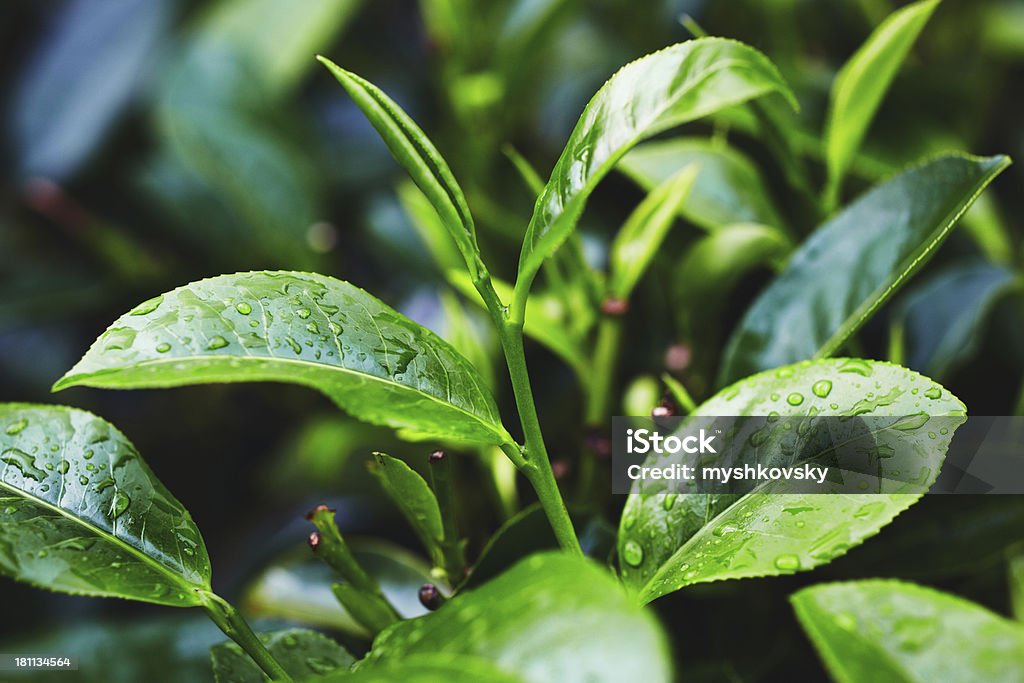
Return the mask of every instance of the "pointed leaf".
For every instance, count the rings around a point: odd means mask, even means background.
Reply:
[[[666,495],[631,493],[624,509],[618,541],[624,583],[637,590],[644,603],[690,584],[717,580],[791,573],[825,564],[873,535],[921,496],[917,494],[809,494],[773,493],[770,483],[757,494],[680,494],[667,506]],[[964,416],[965,406],[942,387],[922,376],[892,364],[861,360],[830,359],[803,363],[756,375],[726,389],[694,410],[694,416],[751,416],[777,414],[781,416],[830,415],[847,414],[901,416],[918,414]],[[924,429],[904,432],[901,440],[935,459],[945,452],[953,433],[929,437]]]
[[[829,356],[837,351],[913,273],[931,257],[975,198],[1011,162],[1004,156],[982,158],[950,154],[917,166],[874,188],[814,232],[792,257],[787,268],[757,299],[744,316],[726,348],[719,384],[724,384],[753,373],[808,358]]]
[[[323,57],[318,57],[345,89],[380,135],[396,160],[407,172],[432,205],[462,254],[471,275],[475,280],[478,273],[479,256],[474,223],[463,192],[446,162],[433,144],[411,118],[392,100],[378,88],[364,79],[339,67]]]
[[[686,201],[700,170],[697,165],[686,167],[652,190],[630,215],[612,243],[610,253],[608,292],[610,296],[627,301],[630,294],[656,254],[673,223],[680,208]]]
[[[699,164],[700,172],[687,200],[680,208],[680,215],[692,223],[709,230],[736,223],[755,223],[776,227],[783,225],[757,168],[746,156],[725,144],[701,138],[682,137],[669,140],[650,142],[638,146],[627,154],[618,165],[619,169],[643,188],[649,191],[688,165]]]
[[[388,496],[399,508],[429,553],[435,566],[443,566],[444,561],[442,544],[444,540],[444,533],[441,514],[437,499],[426,480],[408,466],[405,462],[382,453],[373,453],[375,464],[371,470],[378,480]]]
[[[124,435],[107,422],[87,412],[67,407],[23,404],[0,404],[0,572],[38,587],[72,594],[123,598],[180,607],[201,605],[210,587],[210,563],[203,540],[188,512],[159,482]]]
[[[1024,628],[976,604],[952,595],[914,584],[890,580],[871,580],[857,582],[824,584],[804,589],[790,597],[798,618],[832,676],[842,682],[881,680],[897,682],[926,681],[1024,681]]]
[[[144,303],[115,322],[55,386],[55,390],[78,385],[105,388],[154,388],[218,382],[280,381],[304,385],[319,390],[352,415],[366,421],[435,436],[481,443],[509,443],[493,399],[476,370],[447,343],[355,286],[326,276],[290,272],[255,272],[221,276],[192,283]]]
[[[544,553],[526,558],[497,578],[476,589],[462,593],[445,603],[439,610],[417,620],[398,623],[381,634],[360,667],[362,672],[424,654],[468,655],[496,663],[500,669],[531,683],[595,683],[631,680],[657,682],[670,680],[670,667],[665,638],[652,613],[637,608],[609,573],[594,563],[561,553]]]
[[[296,680],[306,680],[312,677],[325,675],[337,671],[347,671],[355,661],[352,655],[340,645],[321,633],[305,629],[293,628],[259,634],[259,638],[270,653],[286,672]],[[265,683],[267,677],[251,658],[235,642],[227,641],[214,646],[210,651],[216,683]]]
[[[833,83],[829,115],[826,130],[826,157],[828,172],[828,193],[834,197],[845,171],[850,164],[885,94],[914,42],[940,0],[922,0],[895,12],[886,19],[842,68]]]
[[[586,107],[536,204],[525,238],[520,258],[517,297],[525,300],[525,294],[542,262],[552,254],[574,228],[588,198],[598,183],[630,149],[642,140],[668,129],[771,92],[780,92],[795,102],[790,91],[772,64],[759,52],[741,43],[719,38],[704,38],[672,46],[642,58],[624,67],[603,86]]]

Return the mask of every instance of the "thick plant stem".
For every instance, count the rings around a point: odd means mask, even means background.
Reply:
[[[212,592],[205,592],[203,596],[203,605],[212,621],[232,640],[240,646],[272,681],[289,683],[293,680],[274,658],[246,622],[232,605]]]
[[[535,490],[561,547],[569,552],[582,555],[582,551],[571,520],[555,479],[540,427],[526,365],[523,341],[522,325],[505,320],[499,328],[500,337],[508,367],[525,440],[524,452],[518,455],[508,452],[517,448],[513,443],[502,447],[514,462],[522,461],[520,468]]]

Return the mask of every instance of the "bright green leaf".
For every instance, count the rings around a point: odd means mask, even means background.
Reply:
[[[709,230],[736,223],[757,223],[778,228],[783,225],[757,168],[746,156],[725,144],[701,138],[684,137],[663,141],[656,141],[637,146],[619,162],[618,168],[643,188],[651,190],[686,166],[697,164],[701,170],[687,200],[680,208],[680,214],[688,221]]]
[[[321,633],[305,629],[292,628],[273,632],[259,634],[259,638],[270,653],[286,672],[296,680],[305,680],[311,677],[325,675],[335,671],[346,671],[356,661],[342,646]],[[267,679],[263,672],[249,656],[234,642],[228,641],[211,647],[211,656],[216,683],[264,683]]]
[[[920,494],[773,494],[774,484],[767,484],[756,494],[678,494],[668,506],[666,494],[630,494],[623,513],[618,542],[623,581],[636,590],[645,603],[690,584],[727,579],[781,574],[810,569],[833,560],[878,531],[919,498]],[[899,416],[918,414],[964,416],[965,406],[942,387],[921,375],[891,364],[860,360],[831,359],[799,364],[756,375],[726,389],[694,410],[694,416],[756,416],[776,413],[782,416],[831,415],[845,414]],[[952,433],[929,438],[922,429],[901,432],[901,442],[934,460],[944,455]],[[939,469],[933,466],[929,475],[933,480]]]
[[[813,357],[826,357],[836,352],[916,270],[931,257],[978,194],[1011,162],[1006,156],[982,158],[950,154],[917,166],[874,188],[822,226],[793,255],[786,270],[755,300],[734,332],[725,352],[720,378],[721,385],[761,370]]]
[[[588,198],[598,183],[631,148],[644,139],[671,128],[768,93],[778,92],[792,99],[792,94],[774,67],[761,53],[739,42],[717,38],[705,38],[675,45],[642,58],[624,67],[605,84],[586,107],[536,204],[524,241],[519,264],[516,301],[524,301],[533,279],[544,260],[551,255],[573,230]]]
[[[458,655],[436,654],[421,654],[388,664],[371,667],[362,667],[350,674],[334,674],[321,679],[315,679],[315,683],[394,683],[398,681],[405,683],[527,683],[527,679],[504,671],[498,666],[480,658]]]
[[[922,0],[895,12],[886,19],[842,68],[834,81],[826,131],[826,157],[828,173],[827,201],[834,203],[843,175],[856,153],[885,94],[916,39],[940,0]]]
[[[696,165],[688,166],[675,174],[651,191],[629,216],[611,244],[608,286],[609,296],[628,301],[630,294],[656,254],[675,219],[680,207],[685,203],[700,169]]]
[[[427,482],[404,462],[382,453],[374,453],[375,465],[371,470],[378,479],[387,495],[399,508],[430,554],[435,566],[443,566],[444,560],[442,544],[445,540],[441,514],[437,499]]]
[[[790,597],[798,618],[831,674],[837,681],[853,683],[867,680],[900,682],[947,681],[1024,681],[1024,627],[961,598],[918,585],[890,580],[870,580],[857,582],[824,584],[804,589]]]
[[[671,668],[665,638],[653,614],[636,606],[608,572],[594,563],[561,553],[544,553],[524,559],[503,574],[479,588],[459,594],[436,611],[420,619],[398,623],[381,634],[359,669],[366,672],[422,654],[466,655],[494,662],[501,670],[531,683],[593,683],[635,680],[654,683],[671,680]]]
[[[462,254],[470,274],[475,279],[480,271],[480,259],[473,220],[463,192],[441,154],[414,121],[392,100],[378,88],[364,79],[339,67],[323,57],[318,57],[345,89],[380,135],[399,164],[404,168],[432,205]]]
[[[341,408],[364,421],[436,436],[480,443],[510,442],[493,400],[477,371],[446,342],[353,285],[321,275],[289,272],[255,272],[221,276],[192,283],[144,303],[115,322],[55,386],[55,390],[81,385],[105,388],[156,388],[220,382],[279,381],[305,385],[323,392]]]
[[[463,270],[463,260],[445,225],[425,195],[409,180],[398,185],[397,194],[400,203],[417,234],[423,242],[435,262],[442,271],[455,270]]]
[[[127,438],[107,422],[87,412],[69,407],[0,403],[0,572],[38,587],[78,595],[124,598],[179,607],[202,605],[210,587],[210,563],[203,540],[188,512],[154,476]]]

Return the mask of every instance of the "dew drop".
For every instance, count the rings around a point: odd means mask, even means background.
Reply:
[[[942,393],[941,389],[937,387],[932,387],[924,392],[924,396],[929,399],[933,400],[937,399],[941,397]]]
[[[306,319],[310,317],[311,311],[307,308],[300,308],[296,310],[296,315],[302,319]]]
[[[676,501],[678,493],[672,493],[665,496],[662,502],[663,509],[666,511],[670,511],[673,507]]]
[[[775,560],[774,565],[777,569],[784,571],[794,571],[800,569],[800,560],[798,556],[791,554],[779,555]]]
[[[820,398],[825,398],[830,394],[832,387],[832,381],[824,379],[818,381],[813,384],[812,389],[813,394]]]
[[[252,308],[250,304],[246,302],[242,301],[236,304],[235,308],[238,313],[242,315],[248,315],[252,312]]]
[[[137,331],[129,326],[109,329],[102,337],[104,343],[103,347],[103,351],[125,350],[129,349],[135,341]]]
[[[634,567],[638,567],[642,564],[644,557],[644,552],[642,546],[635,541],[630,540],[626,542],[623,548],[623,558],[626,563]]]
[[[8,435],[15,435],[19,433],[25,429],[28,425],[28,420],[23,418],[11,424],[6,428],[5,433]]]
[[[35,459],[30,455],[19,449],[11,448],[0,454],[0,461],[12,466],[20,472],[25,477],[30,478],[38,482],[43,480],[46,476],[46,472],[37,467]]]
[[[793,406],[798,406],[804,402],[804,396],[798,392],[794,392],[789,394],[787,398],[787,403]]]
[[[132,503],[130,497],[122,492],[118,491],[114,496],[111,503],[111,517],[115,519],[122,515]]]
[[[159,353],[165,353],[171,350],[171,344],[166,342],[162,342],[155,347],[155,350]]]
[[[207,346],[207,350],[215,350],[220,349],[226,347],[230,343],[222,336],[218,335],[211,338]]]
[[[162,304],[163,296],[161,295],[143,302],[134,308],[129,315],[136,316],[146,315],[155,311]]]

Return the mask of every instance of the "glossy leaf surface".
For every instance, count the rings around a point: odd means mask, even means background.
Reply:
[[[365,421],[435,436],[484,443],[511,441],[501,424],[493,399],[476,370],[446,342],[353,285],[321,275],[289,272],[255,272],[221,276],[190,284],[143,303],[114,323],[94,344],[79,363],[55,385],[56,389],[79,385],[118,389],[164,387],[219,382],[280,381],[305,385],[321,391],[347,412]]]
[[[728,344],[720,374],[721,385],[761,370],[835,353],[917,269],[931,257],[978,194],[1011,162],[1004,156],[981,158],[948,154],[916,167],[871,190],[815,231],[793,255],[786,270],[763,291],[744,316]]]
[[[210,563],[203,540],[189,514],[153,474],[128,439],[109,423],[85,411],[66,407],[22,404],[0,404],[0,572],[39,587],[72,594],[123,598],[181,607],[203,604],[203,593],[209,591]]]
[[[798,618],[832,676],[839,682],[874,680],[901,682],[942,680],[947,681],[1014,681],[1024,679],[1024,627],[967,600],[918,585],[896,581],[872,580],[859,582],[824,584],[805,589],[790,597]]]
[[[341,645],[321,633],[305,629],[294,628],[259,634],[259,638],[273,657],[294,680],[300,681],[338,671],[346,671],[356,661]],[[267,677],[251,658],[234,642],[228,641],[210,648],[215,680],[218,683],[264,683]]]
[[[412,527],[437,566],[443,566],[442,543],[444,539],[444,533],[440,509],[434,493],[423,477],[409,467],[405,462],[382,453],[373,453],[375,464],[371,470],[376,476],[387,495],[400,510]]]
[[[631,494],[622,515],[618,544],[623,580],[646,602],[690,584],[726,579],[793,573],[828,563],[876,533],[919,498],[918,494],[880,493],[850,494],[816,494],[772,493],[783,488],[774,481],[749,494]],[[696,416],[778,415],[783,416],[826,415],[965,415],[965,406],[945,389],[922,376],[895,365],[856,359],[834,359],[803,363],[755,375],[724,390],[694,410]],[[953,434],[929,434],[925,423],[901,434],[901,441],[932,457],[944,453]],[[939,474],[934,466],[927,475],[933,480]]]
[[[598,183],[627,151],[642,140],[668,129],[771,92],[793,97],[774,66],[759,52],[739,42],[716,38],[705,38],[675,45],[640,59],[622,68],[598,92],[586,107],[536,204],[524,241],[519,264],[519,288],[528,288],[543,261],[552,254],[574,228],[588,198]]]
[[[474,590],[459,595],[421,619],[399,623],[380,634],[360,671],[425,654],[464,655],[489,660],[505,672],[532,683],[592,683],[632,680],[657,682],[670,680],[670,666],[664,637],[652,613],[637,608],[610,574],[596,564],[560,553],[545,553],[526,558],[499,577]]]

